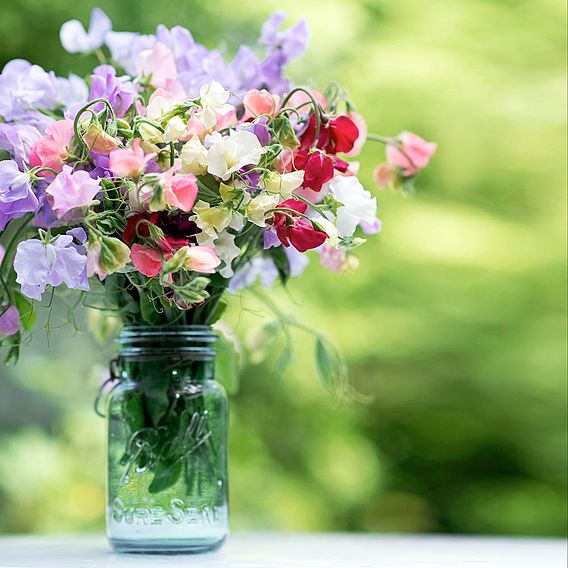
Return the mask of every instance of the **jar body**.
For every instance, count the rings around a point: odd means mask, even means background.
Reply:
[[[210,356],[201,356],[198,347],[189,352],[143,346],[135,351],[123,351],[116,366],[119,382],[109,395],[107,408],[108,424],[107,525],[107,535],[115,550],[123,552],[181,553],[213,550],[222,544],[228,531],[227,450],[228,401],[223,387],[213,380],[214,362]]]

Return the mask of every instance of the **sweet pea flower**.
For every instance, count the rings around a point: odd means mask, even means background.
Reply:
[[[34,143],[30,153],[29,159],[31,167],[36,167],[40,166],[50,168],[57,172],[61,171],[66,160],[69,154],[69,147],[74,134],[73,121],[65,119],[51,123],[46,129],[46,134]]]
[[[175,173],[179,168],[178,164],[162,175],[162,181],[166,204],[170,207],[185,212],[191,211],[194,205],[198,192],[197,178],[192,174]]]
[[[181,153],[182,172],[189,173],[196,175],[204,175],[207,171],[207,158],[208,152],[197,135],[193,135],[191,139],[183,145]]]
[[[241,251],[240,247],[235,244],[235,235],[232,234],[225,230],[219,236],[215,241],[214,249],[220,260],[224,265],[218,272],[225,278],[230,278],[233,276],[234,272],[232,268],[232,261],[240,255]]]
[[[340,236],[352,236],[358,224],[362,221],[369,223],[374,223],[376,216],[376,198],[372,197],[370,193],[364,189],[359,180],[355,177],[349,177],[338,175],[329,184],[330,193],[342,205],[337,208],[337,214],[336,225]]]
[[[315,228],[313,224],[303,216],[307,208],[307,204],[292,198],[281,203],[278,207],[282,212],[275,211],[274,215],[273,222],[276,233],[282,244],[286,247],[292,246],[301,253],[311,249],[316,248],[325,242],[329,236],[326,233]]]
[[[376,217],[371,223],[365,220],[360,221],[359,225],[364,234],[374,234],[379,233],[382,229],[382,224],[380,219]]]
[[[215,268],[222,263],[213,247],[198,245],[196,246],[185,246],[177,252],[183,254],[185,260],[183,265],[185,269],[206,274],[212,274],[215,272]]]
[[[29,162],[29,157],[33,144],[42,137],[39,130],[33,126],[25,124],[14,124],[0,123],[0,149],[9,152],[13,160],[17,163],[19,167],[23,169],[23,164]]]
[[[103,45],[106,34],[112,29],[112,23],[106,14],[98,8],[94,8],[91,13],[89,28],[88,32],[79,21],[75,19],[65,22],[62,26],[60,32],[60,40],[63,47],[68,53],[89,53],[99,48]]]
[[[294,164],[296,168],[304,170],[303,187],[318,192],[322,189],[322,186],[332,179],[334,174],[333,162],[330,157],[317,150],[312,152],[301,151],[297,153],[294,160]]]
[[[261,194],[251,200],[247,206],[246,211],[246,216],[249,221],[260,227],[266,227],[266,219],[271,216],[270,211],[276,207],[280,199],[280,195]]]
[[[94,71],[90,78],[91,83],[90,96],[90,100],[103,98],[108,100],[117,117],[123,117],[134,102],[137,94],[135,85],[131,82],[127,76],[123,77],[117,77],[115,68],[110,65],[100,65],[94,69]],[[91,108],[97,112],[103,109],[104,103],[98,103]]]
[[[356,127],[358,131],[358,136],[355,141],[351,150],[345,152],[345,156],[352,157],[359,155],[366,141],[368,131],[366,123],[362,115],[353,111],[347,113],[348,117],[353,123]]]
[[[138,54],[135,59],[136,69],[138,76],[149,78],[150,84],[155,88],[171,89],[177,83],[177,71],[174,54],[167,46],[160,42],[156,42],[151,48],[143,51]]]
[[[258,139],[253,133],[246,131],[232,131],[229,137],[216,137],[208,153],[208,172],[220,178],[225,181],[235,172],[248,165],[257,165],[264,151]]]
[[[217,122],[217,115],[225,115],[233,110],[233,106],[227,103],[231,94],[217,81],[213,81],[208,84],[203,85],[200,89],[199,99],[202,110],[200,114],[200,118],[206,128],[213,128]]]
[[[103,236],[89,241],[87,249],[87,276],[92,277],[95,273],[102,282],[106,276],[124,268],[130,259],[130,250],[128,246],[117,238],[111,237]]]
[[[15,306],[11,305],[4,308],[0,307],[0,335],[9,336],[16,334],[20,329],[21,325],[20,320],[20,316],[18,310]]]
[[[269,193],[276,193],[284,196],[292,194],[292,192],[303,184],[305,171],[301,170],[299,170],[281,174],[274,171],[264,175],[263,180],[264,186]]]
[[[148,161],[152,159],[153,154],[145,154],[140,145],[140,139],[135,139],[131,148],[119,149],[113,150],[110,154],[110,168],[111,172],[120,177],[131,177],[136,178],[140,176],[144,171]]]
[[[157,249],[136,243],[131,247],[130,256],[134,267],[142,274],[150,278],[153,278],[162,272],[162,256],[165,260],[169,259],[167,253],[163,253]],[[170,252],[169,256],[172,256]]]
[[[16,162],[12,160],[4,160],[0,162],[0,231],[4,230],[9,221],[13,219],[18,218],[29,212],[35,212],[39,206],[38,200],[32,189],[30,178],[29,174],[21,172]]]
[[[61,172],[55,178],[45,190],[50,204],[58,219],[60,219],[73,210],[77,208],[89,205],[94,199],[101,189],[98,181],[90,177],[89,173],[83,170],[73,171],[72,166],[64,166]]]
[[[398,178],[397,174],[396,167],[386,161],[376,167],[373,172],[373,177],[380,189],[385,189],[393,185]]]
[[[386,152],[388,163],[401,168],[403,176],[407,177],[416,175],[421,170],[425,168],[428,164],[437,147],[436,143],[426,141],[414,133],[404,131],[396,137],[397,142],[387,144]]]
[[[82,136],[83,140],[87,145],[88,148],[91,153],[102,154],[106,155],[120,145],[120,140],[107,133],[97,121],[94,120],[90,122]]]
[[[88,291],[89,287],[86,272],[87,257],[81,253],[73,242],[73,236],[69,234],[56,236],[50,243],[44,243],[36,239],[29,239],[18,244],[14,261],[14,268],[17,275],[16,282],[20,284],[22,294],[32,299],[40,300],[48,284],[55,287],[64,283],[70,288]]]
[[[280,96],[269,93],[266,89],[259,90],[254,88],[246,93],[243,98],[243,103],[245,110],[245,114],[242,120],[245,120],[263,115],[273,116],[277,113],[280,102]]]
[[[324,244],[320,251],[320,262],[325,268],[333,272],[340,273],[344,264],[346,258],[346,254],[344,250],[338,247],[334,247]]]

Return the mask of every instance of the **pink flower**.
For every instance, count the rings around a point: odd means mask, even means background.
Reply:
[[[46,129],[46,134],[34,143],[30,153],[29,159],[31,167],[36,167],[40,166],[50,168],[58,172],[60,172],[68,156],[68,148],[74,133],[73,124],[73,120],[65,120],[54,121]]]
[[[58,219],[60,219],[70,211],[77,208],[89,205],[100,191],[99,181],[92,178],[86,171],[80,170],[74,172],[71,166],[66,165],[45,190],[50,204]]]
[[[164,43],[158,42],[150,49],[145,50],[138,54],[135,62],[138,75],[142,75],[150,78],[150,84],[156,88],[170,88],[173,84],[177,83],[177,71],[173,52]]]
[[[347,115],[353,122],[357,128],[359,133],[358,137],[355,141],[353,147],[350,151],[346,152],[345,155],[351,157],[356,156],[360,153],[362,148],[366,141],[368,131],[366,123],[363,117],[359,113],[351,111]]]
[[[244,120],[262,115],[273,116],[278,110],[280,102],[280,97],[277,95],[273,95],[264,89],[260,90],[254,89],[249,91],[244,95],[243,100],[245,111]]]
[[[397,179],[397,173],[395,169],[392,165],[387,162],[378,165],[373,172],[373,176],[377,184],[381,189],[385,189],[389,187],[394,184]]]
[[[86,131],[83,135],[83,139],[91,153],[92,152],[99,154],[108,154],[120,144],[121,141],[107,133],[100,125],[93,121],[88,127]]]
[[[18,310],[15,306],[10,306],[6,308],[0,306],[0,335],[10,336],[16,334],[20,329],[20,318]]]
[[[188,247],[186,254],[186,259],[184,263],[185,268],[193,271],[207,274],[211,274],[215,272],[215,269],[221,262],[216,253],[213,247],[199,245],[197,246]]]
[[[150,278],[157,276],[162,270],[162,254],[159,250],[143,245],[135,244],[132,245],[130,254],[132,262],[136,269],[142,274]],[[168,255],[164,253],[164,257],[167,261]]]
[[[191,174],[175,174],[182,166],[178,163],[171,168],[166,172],[162,176],[164,192],[167,205],[185,212],[191,211],[197,197],[198,191],[197,179],[195,175]]]
[[[346,254],[344,250],[340,248],[330,246],[324,244],[320,251],[320,262],[328,270],[339,273],[341,271],[346,259]]]
[[[217,112],[217,120],[215,126],[215,130],[221,130],[227,128],[236,126],[238,122],[237,119],[237,114],[235,109],[233,109],[222,115]]]
[[[140,145],[140,139],[135,139],[132,148],[121,149],[117,149],[111,152],[110,157],[110,170],[116,175],[120,177],[138,177],[144,172],[146,164],[154,156],[151,154],[145,155]]]
[[[398,144],[391,143],[387,145],[386,153],[388,162],[397,166],[402,169],[402,172],[405,177],[416,175],[419,171],[427,166],[437,147],[436,143],[426,141],[417,135],[406,131],[399,134],[397,138]]]

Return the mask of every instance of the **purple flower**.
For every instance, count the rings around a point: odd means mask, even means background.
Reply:
[[[136,89],[133,83],[126,77],[117,77],[114,67],[107,65],[100,65],[94,69],[94,73],[91,76],[91,82],[90,99],[105,98],[107,99],[118,117],[123,117],[134,102],[136,97]],[[99,103],[92,108],[97,112],[103,109],[103,103]]]
[[[252,286],[258,279],[264,287],[271,288],[278,277],[278,271],[272,259],[267,257],[258,256],[248,263],[235,273],[229,283],[228,289],[232,294],[240,289]],[[288,258],[291,277],[297,277],[302,274],[309,261],[306,255],[297,251],[292,247],[288,247],[283,250]],[[264,232],[266,237],[268,232]]]
[[[58,219],[60,219],[75,209],[89,205],[100,191],[100,185],[98,180],[92,178],[89,173],[83,170],[74,171],[71,166],[66,165],[50,184],[45,191],[49,198],[49,202]]]
[[[265,230],[263,237],[263,246],[264,250],[271,249],[269,248],[282,245],[276,234],[273,230]]]
[[[278,31],[286,18],[286,13],[282,12],[276,12],[271,14],[262,27],[259,43],[266,46],[269,54],[280,51],[290,60],[300,57],[304,53],[308,46],[309,42],[309,34],[306,20],[300,21],[292,27],[284,31]]]
[[[0,307],[0,334],[3,335],[8,336],[16,334],[20,329],[20,318],[18,310],[15,306],[9,306],[4,308]]]
[[[255,53],[247,46],[241,45],[236,55],[229,66],[233,79],[235,85],[234,90],[241,93],[252,89],[261,87],[263,80],[259,61]]]
[[[28,162],[28,158],[31,148],[35,141],[41,137],[41,133],[35,127],[25,124],[12,124],[0,123],[0,149],[8,151],[19,167],[23,169],[24,162]]]
[[[56,216],[49,202],[47,194],[45,193],[45,189],[47,186],[47,182],[39,182],[38,189],[38,197],[39,205],[34,217],[34,226],[46,229],[52,228],[58,225],[62,224]]]
[[[65,108],[65,112],[66,118],[74,119],[76,112],[88,101],[89,90],[87,85],[82,78],[71,73],[68,78],[57,77],[58,97],[59,101]],[[66,112],[70,109],[74,109],[75,112],[71,113]]]
[[[54,109],[58,103],[58,92],[57,79],[53,72],[48,73],[42,68],[21,59],[15,59],[5,65],[0,76],[0,115],[6,122],[19,121],[24,121],[29,124],[46,126],[53,120],[38,112],[37,109]]]
[[[4,230],[8,222],[13,219],[20,217],[26,213],[36,211],[38,207],[38,200],[32,189],[30,181],[30,176],[26,173],[21,172],[16,162],[11,160],[0,161],[0,230]]]
[[[117,32],[109,31],[105,37],[105,42],[111,53],[112,60],[126,71],[131,76],[136,75],[136,70],[135,59],[138,54],[147,49],[151,49],[157,41],[154,35],[143,35],[132,32]]]
[[[270,143],[271,139],[271,135],[269,130],[266,125],[267,117],[263,116],[256,121],[250,124],[246,129],[251,132],[257,137],[259,141],[262,146],[266,146]]]
[[[14,263],[14,268],[17,275],[16,282],[20,284],[22,294],[32,299],[39,300],[45,291],[47,285],[58,286],[64,283],[70,288],[88,291],[89,287],[86,270],[87,256],[79,252],[73,242],[73,236],[68,234],[58,236],[49,243],[44,243],[36,239],[32,239],[20,242],[17,248]]]
[[[379,218],[375,218],[373,222],[371,223],[362,219],[359,223],[360,228],[362,229],[363,233],[368,234],[375,234],[381,231],[382,227],[382,224]]]
[[[290,89],[290,82],[284,77],[284,68],[290,61],[299,57],[307,48],[309,41],[309,35],[306,21],[302,20],[290,28],[284,31],[278,31],[287,16],[282,12],[276,12],[269,17],[262,27],[259,43],[267,47],[268,57],[261,63],[261,71],[263,78],[263,83],[272,93],[281,94]]]
[[[89,53],[99,48],[103,45],[106,35],[112,28],[112,23],[106,14],[98,8],[94,8],[91,13],[89,28],[88,33],[81,23],[75,19],[65,22],[62,26],[60,32],[60,40],[64,49],[70,53]]]

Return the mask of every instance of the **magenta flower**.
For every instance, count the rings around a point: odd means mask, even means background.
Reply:
[[[45,190],[50,204],[58,219],[60,219],[74,209],[89,205],[100,191],[100,186],[98,180],[91,178],[88,172],[80,170],[74,172],[71,166],[64,166],[62,170]]]
[[[58,236],[48,244],[36,239],[30,239],[19,243],[14,260],[14,268],[17,275],[16,282],[20,284],[22,294],[32,299],[40,300],[48,284],[55,287],[64,283],[70,288],[88,291],[89,289],[86,270],[87,256],[81,252],[85,249],[74,244],[72,233]]]

